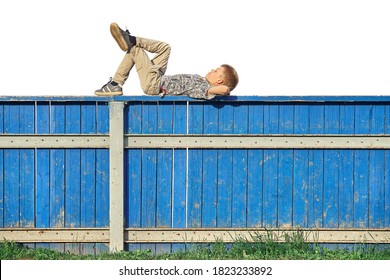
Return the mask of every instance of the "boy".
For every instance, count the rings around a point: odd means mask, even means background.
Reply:
[[[131,70],[135,64],[139,77],[142,90],[148,95],[159,95],[162,97],[165,95],[186,95],[193,98],[206,99],[211,99],[218,95],[229,95],[238,83],[239,78],[234,68],[229,65],[224,64],[217,68],[212,70],[204,77],[197,75],[184,74],[174,75],[165,75],[166,70],[171,49],[169,45],[163,42],[149,39],[131,36],[128,30],[124,31],[115,23],[110,24],[110,32],[122,50],[126,52],[125,56],[113,78],[100,89],[95,91],[95,94],[99,96],[106,96],[123,95],[122,87],[129,76]],[[151,61],[145,51],[157,54]]]

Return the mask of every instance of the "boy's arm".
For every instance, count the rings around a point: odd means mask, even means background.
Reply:
[[[229,87],[225,85],[216,85],[218,86],[214,86],[210,87],[207,93],[213,95],[229,95],[230,93]]]

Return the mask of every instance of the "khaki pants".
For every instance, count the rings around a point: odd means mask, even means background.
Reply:
[[[142,90],[149,95],[157,95],[160,91],[160,83],[161,77],[166,71],[171,48],[169,44],[154,40],[137,37],[137,44],[131,48],[130,52],[126,54],[112,80],[116,82],[122,86],[128,78],[131,70],[135,64],[138,74]],[[156,54],[152,60],[150,59],[145,51]]]

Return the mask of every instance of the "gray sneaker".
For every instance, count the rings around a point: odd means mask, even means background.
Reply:
[[[119,27],[117,23],[111,23],[110,27],[110,31],[113,37],[114,38],[121,49],[126,52],[129,52],[131,48],[132,48],[134,44],[131,42],[130,37],[130,33],[126,28],[126,31],[124,31]]]
[[[119,85],[114,86],[114,85],[111,84],[112,80],[112,78],[110,78],[109,82],[102,87],[102,88],[95,91],[95,95],[100,96],[114,96],[123,95],[122,87]]]

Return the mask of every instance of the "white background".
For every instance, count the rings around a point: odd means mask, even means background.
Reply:
[[[60,1],[38,0],[3,0],[0,5],[0,30],[1,38],[0,49],[0,95],[93,95],[94,90],[101,87],[115,72],[124,54],[117,46],[109,31],[109,24],[114,21],[123,27],[127,26],[133,35],[161,40],[170,43],[172,51],[167,74],[187,73],[204,75],[211,69],[225,63],[233,65],[240,75],[240,83],[232,94],[239,95],[386,95],[390,93],[390,2],[383,0],[268,0],[197,0],[192,1],[156,0],[140,1],[126,0],[95,1],[73,0]],[[125,95],[143,95],[135,70],[123,88]]]

